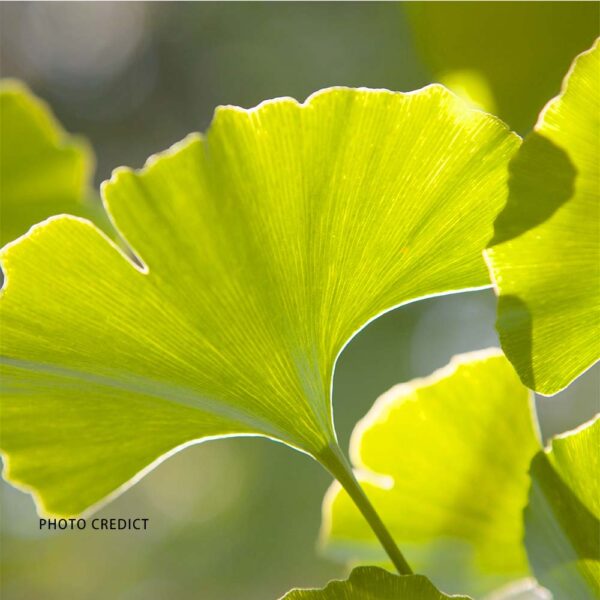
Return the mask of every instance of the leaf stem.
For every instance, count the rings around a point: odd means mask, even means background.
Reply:
[[[337,445],[328,447],[319,455],[322,463],[344,488],[364,517],[382,545],[400,575],[414,574],[412,570],[381,519],[354,475],[351,466]]]

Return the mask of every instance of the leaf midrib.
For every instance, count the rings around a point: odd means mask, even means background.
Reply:
[[[285,435],[268,423],[243,410],[198,394],[195,390],[181,386],[177,386],[147,377],[123,375],[119,377],[91,373],[78,369],[72,369],[35,361],[30,361],[5,357],[1,357],[0,364],[36,373],[42,373],[67,379],[81,381],[102,387],[111,388],[119,391],[145,395],[186,407],[216,415],[233,423],[242,425],[240,433],[245,433],[249,428],[255,428],[266,435],[279,438]],[[3,394],[9,391],[5,381],[9,378],[5,377],[2,387]]]

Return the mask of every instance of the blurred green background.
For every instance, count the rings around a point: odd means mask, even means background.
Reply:
[[[22,3],[0,4],[1,76],[21,78],[50,103],[67,130],[87,136],[97,153],[96,183],[106,179],[117,165],[141,166],[148,155],[164,149],[191,131],[206,129],[216,104],[255,105],[263,99],[285,95],[302,99],[319,88],[335,85],[379,87],[407,91],[440,80],[494,111],[523,135],[532,127],[540,109],[557,91],[572,59],[598,36],[599,7],[598,3],[301,3],[213,3],[144,2]],[[343,575],[346,569],[319,556],[316,547],[321,499],[331,479],[316,463],[282,445],[255,438],[221,440],[193,447],[170,459],[101,512],[101,516],[140,516],[150,518],[149,532],[40,532],[31,498],[2,483],[2,598],[6,600],[55,599],[274,599],[292,587],[323,585],[330,577]],[[494,330],[495,298],[490,290],[420,301],[385,315],[357,335],[340,357],[334,383],[335,422],[344,448],[353,426],[381,393],[396,383],[427,374],[448,362],[452,354],[498,344]],[[599,410],[600,370],[594,368],[557,397],[537,399],[544,437],[578,425]]]

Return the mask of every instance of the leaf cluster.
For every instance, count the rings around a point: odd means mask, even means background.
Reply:
[[[6,82],[0,91],[1,131],[2,267],[5,277],[1,302],[2,447],[5,479],[32,494],[41,515],[85,515],[122,492],[165,458],[190,444],[231,435],[260,435],[282,442],[313,457],[337,479],[325,497],[321,543],[325,552],[363,566],[323,589],[290,591],[287,600],[382,599],[443,600],[444,592],[510,598],[510,585],[533,576],[557,598],[595,598],[600,596],[599,499],[600,423],[598,419],[543,446],[532,406],[532,391],[554,395],[595,363],[600,355],[600,48],[598,44],[575,60],[559,96],[547,104],[531,134],[523,141],[496,117],[471,108],[440,84],[409,93],[343,88],[321,90],[302,103],[286,98],[268,101],[251,110],[220,106],[206,135],[192,134],[136,171],[120,167],[100,189],[105,214],[92,202],[89,181],[91,157],[89,146],[64,132],[44,105],[19,83]],[[430,377],[398,385],[381,397],[354,431],[350,464],[338,446],[331,407],[331,387],[337,358],[355,333],[382,313],[416,299],[487,286],[492,282],[498,295],[498,327],[502,349],[463,355]],[[545,592],[533,584],[529,596],[542,598]]]

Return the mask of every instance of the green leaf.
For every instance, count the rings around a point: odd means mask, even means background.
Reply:
[[[600,358],[600,47],[598,42],[592,50],[577,58],[565,82],[563,92],[546,107],[533,133],[525,142],[511,166],[510,195],[506,206],[495,226],[495,235],[487,254],[499,297],[497,326],[503,349],[528,387],[546,395],[557,393]]]
[[[502,118],[515,130],[524,133],[530,131],[538,113],[547,100],[557,93],[562,78],[573,58],[591,45],[598,34],[600,11],[598,3],[582,2],[555,3],[549,2],[511,2],[501,3],[479,2],[409,2],[402,4],[412,22],[415,44],[435,81],[440,81],[459,93],[466,92],[467,97],[475,97],[486,109]]]
[[[382,396],[355,429],[351,444],[351,458],[363,480],[366,492],[415,571],[427,574],[438,587],[450,592],[466,592],[477,596],[511,580],[525,576],[529,572],[523,542],[522,512],[526,504],[529,481],[526,470],[539,445],[532,416],[531,394],[520,382],[510,364],[498,350],[490,350],[456,356],[448,366],[428,377],[394,387]],[[340,485],[335,482],[326,496],[323,509],[322,542],[327,553],[342,559],[362,562],[385,561],[372,533]]]
[[[52,215],[63,213],[86,216],[95,215],[94,207],[86,199],[90,197],[89,185],[93,164],[92,154],[87,144],[81,139],[68,135],[54,118],[46,104],[37,98],[22,84],[13,80],[5,80],[0,83],[0,113],[3,117],[0,132],[0,244],[4,245],[23,234],[33,225]]]
[[[486,596],[483,600],[553,600],[549,591],[539,586],[534,578],[528,578],[522,580],[516,581],[506,585]]]
[[[531,470],[532,483],[525,517],[526,531],[525,542],[531,566],[540,583],[550,590],[556,599],[566,599],[591,600],[600,597],[600,479],[600,419],[596,419],[573,432],[554,438],[549,450],[540,451],[532,461]]]
[[[6,478],[35,494],[40,512],[66,515],[77,514],[134,480],[171,450],[214,436],[260,434],[286,443],[327,464],[337,446],[331,417],[330,390],[335,359],[348,340],[365,323],[392,307],[423,296],[486,285],[490,281],[481,255],[495,218],[506,199],[507,164],[520,142],[497,119],[467,108],[442,86],[432,86],[411,94],[335,88],[316,93],[303,105],[289,98],[268,102],[248,111],[233,107],[219,108],[207,136],[192,135],[163,155],[152,158],[140,173],[119,168],[101,190],[110,216],[143,265],[133,264],[89,222],[67,217],[50,219],[1,253],[8,280],[1,300],[3,373],[3,450],[7,456]]]
[[[329,582],[325,588],[319,589],[299,589],[288,592],[281,600],[442,600],[451,598],[436,589],[427,578],[419,575],[412,575],[398,576],[376,567],[359,567],[354,569],[347,580],[334,580]],[[466,596],[451,596],[458,600],[468,600]]]

